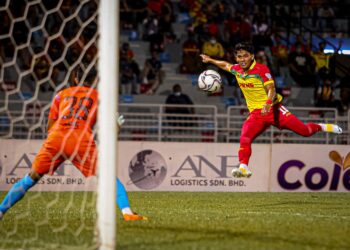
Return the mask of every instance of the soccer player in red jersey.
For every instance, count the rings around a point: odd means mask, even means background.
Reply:
[[[73,86],[60,91],[55,97],[51,106],[48,119],[48,136],[32,163],[32,167],[29,173],[15,184],[9,191],[0,205],[0,220],[6,212],[21,199],[29,189],[37,183],[44,174],[53,174],[60,165],[66,160],[70,160],[77,169],[86,177],[95,175],[97,159],[97,150],[93,133],[93,128],[96,122],[98,101],[98,92],[94,87],[97,82],[97,72],[95,68],[92,68],[87,75],[83,84],[79,84],[79,75],[83,74],[78,70],[73,71]],[[124,187],[121,182],[117,178],[117,203],[122,212],[124,220],[128,221],[133,220],[147,220],[146,217],[133,213],[130,207],[128,197]],[[118,119],[118,126],[120,127],[124,121],[121,115]]]
[[[254,47],[249,43],[238,43],[235,47],[235,58],[238,64],[232,64],[225,61],[215,60],[204,54],[200,55],[204,63],[211,63],[235,75],[239,86],[244,96],[250,113],[243,125],[240,138],[240,146],[238,154],[240,164],[238,168],[233,169],[232,174],[235,177],[250,177],[252,174],[248,167],[249,160],[251,155],[251,144],[255,138],[265,131],[268,127],[272,125],[280,129],[287,129],[307,138],[320,131],[341,134],[342,130],[338,125],[332,124],[319,124],[311,123],[305,124],[287,110],[281,103],[282,97],[278,94],[276,94],[274,81],[267,66],[262,64],[257,63],[254,59]]]

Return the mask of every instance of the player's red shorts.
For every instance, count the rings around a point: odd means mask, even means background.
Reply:
[[[279,104],[276,104],[271,107],[271,111],[268,113],[264,115],[261,114],[261,109],[256,109],[251,112],[245,123],[243,127],[246,126],[252,127],[250,126],[258,127],[263,131],[267,129],[270,125],[272,125],[280,129],[286,128],[286,124],[288,124],[288,120],[294,117],[283,105]]]
[[[252,111],[249,116],[243,124],[240,139],[240,148],[238,154],[240,163],[248,164],[251,153],[251,144],[257,136],[262,133],[272,125],[280,129],[287,129],[292,131],[302,136],[308,137],[312,135],[317,132],[322,130],[320,125],[313,123],[305,124],[294,115],[289,112],[282,104],[276,104],[271,108],[270,112],[264,115],[261,114],[261,109],[257,109]]]
[[[242,135],[247,133],[251,135],[248,137],[254,138],[258,135],[264,131],[271,125],[272,125],[280,129],[287,129],[292,131],[302,136],[310,136],[319,131],[321,131],[321,127],[319,125],[311,123],[305,124],[294,115],[287,110],[282,104],[275,104],[271,109],[271,111],[265,115],[261,115],[261,109],[257,109],[252,111],[247,119],[244,123],[242,129]]]
[[[80,170],[84,176],[88,177],[89,176],[95,175],[97,158],[97,151],[93,136],[91,135],[84,135],[84,132],[80,131],[70,131],[66,133],[62,132],[52,132],[45,141],[35,158],[31,168],[40,174],[52,174],[60,165],[60,164],[66,160],[70,160],[76,168]]]

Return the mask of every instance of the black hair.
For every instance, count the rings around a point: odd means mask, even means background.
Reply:
[[[72,70],[71,77],[70,81],[72,86],[81,85],[79,84],[83,79],[83,85],[87,86],[91,86],[93,85],[95,80],[98,75],[98,73],[96,68],[94,65],[86,74],[84,78],[85,71],[79,66],[76,67],[76,68]]]
[[[254,54],[254,46],[249,42],[241,42],[243,43],[239,43],[235,45],[235,49],[234,50],[236,55],[239,50],[244,50],[250,53],[250,54]]]
[[[93,83],[95,80],[98,74],[96,67],[94,67],[96,66],[92,67],[88,73],[85,78],[85,82],[92,84],[93,84]]]
[[[175,84],[173,87],[173,92],[177,92],[182,90],[180,85],[179,84]]]

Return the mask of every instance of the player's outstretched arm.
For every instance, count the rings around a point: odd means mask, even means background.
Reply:
[[[232,65],[232,64],[225,61],[220,60],[216,60],[207,55],[203,54],[200,55],[202,59],[203,64],[204,63],[211,63],[222,69],[226,71],[230,71],[230,69]]]

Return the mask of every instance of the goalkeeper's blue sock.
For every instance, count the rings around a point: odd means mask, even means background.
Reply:
[[[123,214],[133,214],[132,210],[131,212],[128,196],[124,186],[123,185],[117,177],[117,204],[118,206],[121,210]]]
[[[33,181],[29,175],[26,175],[16,183],[14,184],[5,197],[0,206],[0,210],[4,215],[7,211],[7,210],[17,203],[20,199],[22,199],[25,194],[30,188],[36,184],[34,180]]]

